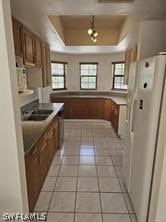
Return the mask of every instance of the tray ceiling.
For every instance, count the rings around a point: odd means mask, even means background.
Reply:
[[[132,45],[137,43],[138,34],[138,30],[140,19],[137,18],[150,19],[154,19],[166,18],[166,0],[136,0],[129,3],[118,3],[112,2],[105,0],[66,0],[43,0],[45,1],[37,0],[11,0],[11,4],[12,14],[14,16],[35,33],[50,44],[52,50],[64,53],[112,53],[122,51],[128,47],[132,47]],[[86,16],[88,17],[92,15],[99,16],[128,16],[123,25],[122,30],[119,37],[119,43],[116,45],[111,45],[107,46],[97,45],[90,46],[90,45],[83,46],[73,45],[65,45],[65,38],[63,41],[62,35],[66,36],[65,35],[65,31],[60,34],[55,28],[48,18],[50,16],[71,16],[71,21],[73,16]],[[105,24],[105,26],[114,26],[118,26],[118,22],[114,23],[113,17],[111,21],[110,19],[110,24]],[[66,21],[63,22],[65,27],[72,26],[70,22]],[[82,26],[82,21],[79,25]],[[72,24],[73,24],[77,23],[76,21]],[[119,27],[121,22],[119,21]],[[67,28],[63,28],[64,30]],[[104,21],[103,24],[104,27]]]

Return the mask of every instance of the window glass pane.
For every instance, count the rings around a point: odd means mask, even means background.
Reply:
[[[88,69],[81,69],[81,75],[88,75],[89,73]]]
[[[87,89],[88,87],[88,83],[81,83],[81,88],[83,89]]]
[[[97,68],[97,64],[80,64],[81,74],[81,88],[84,89],[94,89],[96,88],[96,84]]]
[[[117,89],[127,89],[127,85],[124,84],[124,78],[125,64],[123,63],[117,63],[113,65],[114,69],[113,68],[113,73],[114,79],[113,77],[114,84],[114,88]]]
[[[122,88],[120,87],[121,85],[121,84],[117,82],[114,83],[114,88],[119,89],[117,88]]]
[[[81,88],[88,89],[95,89],[96,87],[96,77],[81,77]]]
[[[118,68],[123,69],[124,67],[124,63],[118,63],[120,64],[115,64],[115,68],[118,69]]]
[[[95,89],[96,88],[96,84],[94,83],[89,83],[88,87],[91,89]]]
[[[88,81],[91,82],[95,83],[96,81],[96,77],[88,77]]]
[[[51,63],[52,80],[52,87],[55,89],[64,88],[65,86],[65,71],[66,65],[65,65],[62,63]]]
[[[115,82],[119,82],[123,83],[124,81],[124,77],[115,77]]]
[[[124,75],[124,69],[115,69],[115,75]]]
[[[81,77],[82,82],[88,82],[88,77]]]
[[[64,83],[63,82],[59,82],[59,88],[64,88]]]
[[[81,64],[81,75],[97,75],[97,65],[95,64]]]
[[[53,89],[58,88],[59,88],[59,84],[57,83],[52,83],[52,85]]]

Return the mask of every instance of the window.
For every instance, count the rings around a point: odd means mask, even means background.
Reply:
[[[97,87],[97,73],[98,63],[80,63],[80,88],[83,89],[96,89]]]
[[[127,90],[125,89],[127,89],[127,85],[124,84],[124,76],[125,66],[124,62],[116,62],[111,64],[113,64],[113,89]]]
[[[56,62],[52,61],[51,64],[52,81],[52,88],[55,89],[64,89],[66,88],[65,79],[66,69],[67,63],[63,62]]]

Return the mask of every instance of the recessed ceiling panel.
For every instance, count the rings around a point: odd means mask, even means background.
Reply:
[[[134,1],[135,0],[98,0],[99,3],[130,3]]]
[[[92,18],[92,16],[79,16],[75,15],[71,16],[66,15],[60,16],[55,16],[51,15],[53,16],[49,16],[50,21],[54,27],[61,37],[63,36],[63,40],[65,45],[76,46],[94,45],[94,42],[92,40],[92,36],[88,35],[88,30],[91,26]],[[127,17],[125,16],[114,16],[98,15],[94,17],[94,21],[95,29],[98,34],[97,38],[97,42],[95,42],[95,45],[117,45],[118,43],[120,32]]]
[[[92,16],[60,16],[61,21],[64,29],[83,28],[88,28],[91,20],[92,20]],[[98,28],[105,29],[110,28],[114,28],[112,29],[118,28],[118,29],[122,26],[124,21],[126,17],[127,16],[95,16],[95,26]]]

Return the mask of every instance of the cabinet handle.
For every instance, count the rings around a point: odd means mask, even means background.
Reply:
[[[43,151],[45,148],[46,143],[45,143],[40,151],[40,153],[43,152]]]
[[[33,150],[32,155],[33,155],[37,152],[37,148],[39,147],[37,147]]]

